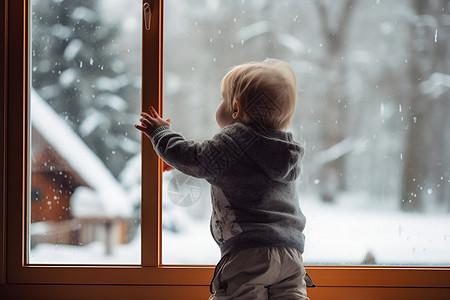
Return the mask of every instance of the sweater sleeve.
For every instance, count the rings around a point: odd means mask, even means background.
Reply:
[[[156,130],[151,136],[151,141],[156,152],[167,164],[190,176],[201,178],[212,181],[220,175],[234,162],[234,159],[227,149],[226,143],[232,142],[228,136],[220,133],[216,135],[210,140],[206,140],[201,142],[197,142],[192,140],[187,140],[180,134],[172,131],[169,126],[162,126]]]

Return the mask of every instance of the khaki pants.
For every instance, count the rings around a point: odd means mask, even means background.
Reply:
[[[306,295],[305,270],[303,266],[303,260],[300,251],[294,248],[272,247],[256,248],[243,250],[236,253],[232,253],[224,257],[219,263],[216,268],[216,272],[212,282],[215,292],[208,300],[215,300],[262,299],[267,300],[284,299],[282,300],[295,299],[310,300]]]

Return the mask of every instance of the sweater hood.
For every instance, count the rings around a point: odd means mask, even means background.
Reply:
[[[286,183],[295,181],[299,176],[301,169],[301,159],[304,153],[304,148],[299,144],[293,140],[292,133],[288,132],[250,127],[240,123],[235,123],[224,128],[224,130],[236,130],[242,132],[241,136],[245,136],[247,140],[243,143],[239,142],[241,150],[247,158],[255,163],[267,176],[276,181]]]

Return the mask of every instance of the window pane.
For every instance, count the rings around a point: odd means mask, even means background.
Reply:
[[[118,0],[114,1],[98,0],[33,0],[30,5],[30,88],[30,174],[28,212],[29,235],[28,264],[140,264],[140,166],[141,158],[139,133],[132,127],[140,110],[141,68],[141,0]]]
[[[450,130],[450,104],[448,94],[450,71],[448,52],[450,33],[446,22],[448,1],[268,1],[210,1],[165,1],[164,78],[164,112],[166,118],[171,118],[173,128],[189,138],[200,140],[212,137],[219,129],[215,122],[214,113],[220,99],[219,83],[229,67],[242,63],[273,57],[287,61],[295,71],[300,88],[295,117],[289,129],[305,148],[300,189],[300,205],[307,218],[305,264],[450,265]],[[167,264],[216,264],[220,253],[209,233],[210,200],[207,183],[196,181],[192,185],[202,192],[200,197],[189,206],[178,204],[176,199],[189,195],[190,190],[184,187],[189,178],[181,178],[179,173],[172,171],[164,173],[163,213],[163,262]],[[174,188],[178,193],[177,197],[170,196]]]

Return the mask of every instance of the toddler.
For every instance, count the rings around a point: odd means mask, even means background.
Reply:
[[[211,285],[214,291],[209,300],[235,299],[306,299],[306,275],[302,260],[305,220],[299,205],[296,182],[300,172],[300,163],[304,150],[293,138],[291,132],[285,132],[293,116],[295,108],[297,85],[294,73],[287,63],[272,58],[262,61],[240,65],[231,69],[221,82],[222,99],[216,111],[216,120],[221,130],[212,139],[199,142],[185,139],[181,134],[173,132],[170,128],[170,122],[162,119],[153,107],[141,114],[140,125],[134,125],[150,139],[156,152],[166,164],[194,177],[206,179],[211,185],[212,213],[210,226],[211,232],[221,251],[221,259],[216,267]]]

